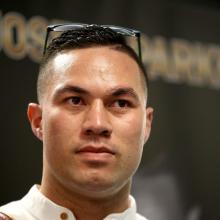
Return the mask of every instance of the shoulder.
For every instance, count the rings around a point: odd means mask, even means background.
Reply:
[[[0,220],[12,220],[12,218],[5,214],[0,212]]]
[[[19,218],[24,212],[24,210],[21,204],[20,199],[19,201],[15,201],[7,204],[0,207],[0,220],[15,220],[19,219]]]
[[[0,220],[26,220],[35,219],[32,213],[27,207],[28,204],[30,208],[31,204],[32,205],[33,196],[30,196],[35,193],[33,192],[36,187],[36,185],[34,185],[24,197],[19,200],[11,202],[2,206],[0,206],[0,213],[2,213]],[[7,217],[9,218],[6,218]]]

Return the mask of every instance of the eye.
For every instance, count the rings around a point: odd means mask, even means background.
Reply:
[[[82,105],[83,103],[83,102],[82,98],[78,97],[79,96],[76,96],[68,98],[68,100],[69,104],[74,105]]]
[[[130,107],[131,105],[131,103],[129,101],[121,99],[118,100],[117,100],[113,103],[113,107],[122,108]]]

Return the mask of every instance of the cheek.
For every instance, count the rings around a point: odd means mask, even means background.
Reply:
[[[71,148],[74,143],[74,137],[75,137],[78,130],[76,126],[78,123],[70,117],[71,116],[64,111],[61,112],[59,109],[53,109],[44,113],[43,118],[43,142],[44,146],[45,156],[55,160],[61,159],[70,152],[73,149]]]
[[[67,136],[72,137],[76,134],[74,133],[78,130],[79,120],[77,120],[77,117],[73,117],[73,115],[67,111],[61,109],[57,109],[53,108],[54,109],[50,109],[43,114],[43,131],[45,138],[55,139],[59,139],[62,141],[63,138],[64,140]]]
[[[142,117],[136,116],[138,115],[142,115],[139,113],[126,118],[123,120],[117,120],[116,124],[115,125],[115,134],[117,141],[118,143],[119,141],[119,146],[122,146],[122,153],[125,157],[124,158],[124,163],[127,164],[129,163],[130,165],[136,167],[134,166],[140,165],[139,164],[142,154],[144,142],[144,118]]]
[[[129,115],[121,120],[117,120],[116,119],[114,131],[115,129],[115,134],[119,136],[117,137],[120,138],[129,145],[133,145],[133,147],[137,149],[138,148],[144,143],[144,118],[143,116],[142,118],[140,113],[138,113],[136,114]]]

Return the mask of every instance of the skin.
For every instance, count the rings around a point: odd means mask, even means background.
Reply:
[[[148,139],[150,133],[153,114],[153,109],[146,106],[146,94],[143,84],[143,77],[137,64],[130,56],[123,52],[115,50],[106,46],[78,49],[62,52],[55,57],[50,64],[50,69],[53,73],[48,88],[39,104],[30,103],[28,109],[28,117],[34,133],[43,143],[43,175],[40,189],[42,193],[55,202],[70,209],[78,220],[94,219],[99,220],[111,213],[121,212],[129,207],[129,196],[132,177],[140,163],[144,144]],[[92,152],[97,148],[97,152]]]

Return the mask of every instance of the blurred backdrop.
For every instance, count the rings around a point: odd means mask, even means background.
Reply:
[[[220,188],[220,77],[220,2],[211,0],[204,1],[186,0],[165,1],[161,0],[71,0],[27,0],[14,1],[10,0],[0,0],[0,65],[1,81],[0,92],[2,99],[0,110],[1,120],[0,183],[0,205],[22,197],[34,183],[40,183],[42,164],[42,147],[40,142],[33,136],[26,117],[26,109],[29,102],[36,101],[36,81],[45,33],[46,26],[51,23],[72,22],[111,24],[136,28],[143,32],[142,45],[144,63],[148,69],[151,83],[149,104],[154,107],[155,111],[152,135],[144,150],[143,160],[139,170],[134,179],[132,192],[137,200],[139,211],[151,220],[219,220]]]

